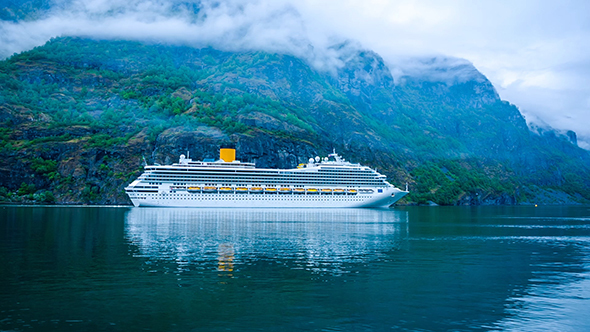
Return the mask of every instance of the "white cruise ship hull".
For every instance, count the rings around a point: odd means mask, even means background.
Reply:
[[[340,195],[324,195],[272,194],[214,193],[189,193],[185,191],[177,191],[173,193],[159,193],[139,195],[130,198],[136,207],[187,207],[216,208],[265,208],[274,207],[297,208],[356,208],[389,207],[408,193],[394,187],[384,188],[380,194],[377,190],[372,194]]]

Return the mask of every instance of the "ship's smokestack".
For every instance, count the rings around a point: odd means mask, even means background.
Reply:
[[[235,149],[233,148],[223,148],[223,146],[220,150],[220,159],[226,162],[232,162],[236,159],[235,156]]]

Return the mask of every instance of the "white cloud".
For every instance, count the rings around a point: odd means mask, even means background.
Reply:
[[[445,1],[425,0],[401,1],[379,0],[233,0],[221,1],[207,0],[193,4],[201,9],[196,15],[178,2],[161,0],[55,0],[57,9],[41,20],[15,23],[0,21],[0,58],[43,44],[51,37],[65,35],[157,40],[200,46],[209,45],[227,50],[256,49],[287,53],[306,58],[317,67],[328,68],[341,65],[337,52],[329,47],[345,39],[358,40],[364,47],[376,51],[389,63],[394,65],[394,73],[414,71],[420,68],[419,63],[405,61],[410,57],[445,56],[467,59],[492,81],[503,98],[517,105],[529,119],[537,118],[560,130],[573,129],[581,137],[590,137],[590,52],[590,2],[583,0],[564,1],[542,0]]]

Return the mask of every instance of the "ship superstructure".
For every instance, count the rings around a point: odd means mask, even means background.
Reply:
[[[386,181],[386,176],[368,167],[346,161],[335,152],[324,158],[315,157],[293,169],[278,169],[256,168],[254,163],[235,161],[235,149],[221,149],[219,160],[194,161],[184,155],[180,156],[179,162],[172,165],[156,165],[146,166],[143,174],[124,189],[135,206],[184,207],[374,207],[390,206],[408,193],[395,187]]]

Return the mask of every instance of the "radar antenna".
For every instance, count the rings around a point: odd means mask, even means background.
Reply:
[[[343,158],[340,156],[335,152],[335,147],[332,154],[329,154],[329,157],[334,157],[336,163],[340,163],[344,162]]]

